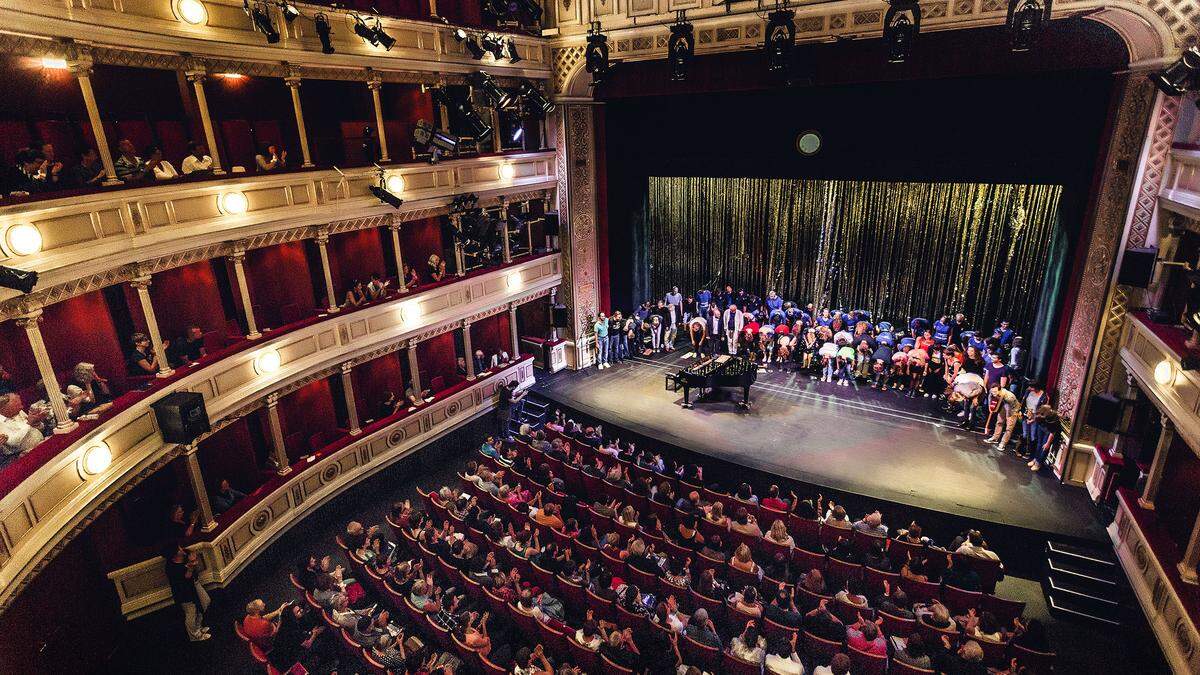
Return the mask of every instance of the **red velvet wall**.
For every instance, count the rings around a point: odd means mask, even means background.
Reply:
[[[316,163],[320,165],[338,165],[347,166],[364,164],[360,149],[363,126],[375,127],[375,116],[370,91],[365,81],[306,80],[301,87],[300,92],[311,149]],[[352,125],[343,130],[343,121],[354,121]],[[392,86],[384,85],[384,91]]]
[[[473,349],[482,349],[487,357],[503,350],[511,353],[508,311],[500,313],[476,322],[471,325]]]
[[[258,145],[273,142],[281,143],[289,152],[289,159],[300,160],[298,134],[289,90],[281,79],[265,77],[244,77],[239,79],[212,77],[205,81],[205,90],[211,114],[217,127],[223,166],[241,165],[251,172],[255,170],[254,156]]]
[[[294,462],[301,456],[310,452],[309,442],[313,435],[335,433],[337,425],[333,400],[328,379],[313,382],[282,398],[279,404],[279,409],[283,431],[286,440],[289,458]]]
[[[1159,495],[1155,502],[1156,511],[1181,553],[1187,547],[1188,541],[1200,509],[1200,491],[1196,487],[1200,482],[1200,460],[1180,438],[1176,437],[1171,447],[1163,473],[1163,482],[1159,490]]]
[[[422,386],[430,389],[435,393],[454,384],[458,380],[455,369],[456,359],[456,342],[459,338],[456,331],[451,331],[424,341],[418,344],[418,362],[421,376]],[[441,387],[435,386],[435,381],[441,377]]]
[[[518,307],[518,336],[530,336],[542,338],[550,337],[550,323],[549,318],[550,304],[549,295],[523,304]]]
[[[403,259],[408,265],[417,271],[422,283],[429,283],[431,280],[428,274],[427,261],[430,255],[435,253],[444,258],[445,254],[443,248],[441,232],[441,219],[435,217],[402,223],[400,236]],[[453,269],[453,261],[449,261],[447,265],[449,271]]]
[[[432,97],[430,93],[421,91],[420,85],[396,84],[389,83],[381,89],[381,102],[386,122],[396,121],[395,127],[389,124],[387,129],[390,154],[393,161],[411,161],[413,157],[411,148],[412,144],[412,133],[418,120],[424,120],[432,123],[436,122]]]
[[[309,273],[303,242],[292,242],[274,246],[251,250],[247,253],[245,267],[252,300],[255,306],[255,315],[260,327],[277,327],[310,315],[315,307],[314,292]],[[239,294],[235,293],[235,297],[240,304]]]
[[[483,27],[481,4],[474,0],[439,0],[437,4],[438,13],[452,24],[471,27]]]
[[[200,442],[198,454],[202,471],[210,492],[216,491],[222,479],[228,479],[235,488],[248,493],[260,485],[262,480],[255,458],[257,452],[253,436],[250,432],[247,420],[243,417]]]
[[[26,334],[25,329],[17,325],[16,321],[12,320],[0,323],[0,363],[11,376],[13,386],[20,391],[31,386],[40,378]]]
[[[356,278],[368,284],[371,273],[385,274],[385,269],[382,244],[380,237],[380,228],[370,228],[331,236],[328,245],[331,274],[339,303],[344,299],[344,295]]]
[[[158,273],[153,276],[150,293],[161,335],[168,340],[184,335],[189,325],[196,324],[205,332],[216,330],[224,331],[227,318],[224,312],[212,265],[206,260]],[[124,289],[127,303],[137,330],[145,331],[145,321],[136,289],[126,283]]]
[[[76,364],[84,361],[96,364],[99,373],[110,380],[117,393],[125,391],[126,369],[124,359],[125,348],[120,342],[117,331],[102,293],[97,291],[46,307],[41,327],[42,334],[52,361],[57,372],[62,373],[71,369]],[[34,368],[32,359],[23,362],[24,368]],[[35,373],[33,381],[38,379]]]
[[[394,392],[398,397],[403,395],[406,384],[403,362],[407,357],[402,349],[355,366],[352,372],[352,379],[355,391],[356,406],[361,420],[376,419],[379,405],[387,396],[388,392]]]

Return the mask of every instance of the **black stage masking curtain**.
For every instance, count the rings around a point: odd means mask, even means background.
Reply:
[[[919,315],[933,320],[943,313],[963,311],[976,326],[989,327],[1004,317],[1022,332],[1034,326],[1058,233],[1060,186],[947,183],[909,183],[747,178],[650,177],[646,215],[651,289],[658,298],[676,284],[686,293],[724,283],[762,293],[774,287],[785,299],[825,306],[867,310],[894,323]]]

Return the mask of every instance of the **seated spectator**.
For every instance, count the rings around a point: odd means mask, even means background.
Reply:
[[[789,547],[794,546],[794,539],[787,531],[786,526],[782,519],[776,519],[772,524],[769,531],[765,536],[767,540],[773,543]]]
[[[493,354],[490,360],[490,367],[495,368],[507,363],[512,360],[510,354],[504,350],[500,350]]]
[[[76,364],[64,392],[69,402],[69,408],[73,408],[76,416],[101,413],[112,407],[113,394],[108,384],[108,380],[97,373],[94,364],[83,362]]]
[[[371,654],[373,659],[388,669],[401,672],[406,668],[408,656],[405,649],[404,642],[403,627],[400,627],[398,636],[394,637],[390,634],[381,635],[375,645],[371,647]]]
[[[888,528],[882,524],[882,516],[879,510],[866,515],[860,520],[853,522],[852,529],[866,534],[885,537],[887,536]]]
[[[31,148],[20,148],[15,154],[14,165],[9,168],[4,176],[3,187],[4,193],[13,196],[25,196],[46,190],[46,183],[38,177],[38,172],[43,162],[43,158],[39,152]]]
[[[763,617],[775,623],[793,628],[798,628],[802,625],[803,617],[796,606],[794,600],[794,589],[789,589],[786,584],[780,583],[777,591],[768,605],[764,607]]]
[[[556,675],[553,667],[544,654],[544,647],[539,643],[533,650],[524,647],[518,650],[514,657],[512,671],[513,675]],[[622,648],[625,641],[620,638],[613,647],[609,642],[600,650],[613,661],[622,664],[631,660],[629,652]],[[628,648],[633,649],[632,638],[628,638]],[[614,659],[612,653],[619,654],[618,658]],[[614,630],[612,635],[622,636]],[[604,647],[611,647],[611,652]]]
[[[135,147],[130,139],[122,139],[118,144],[117,148],[119,156],[115,162],[115,168],[118,179],[127,182],[138,182],[146,178],[148,169],[142,158],[136,155]]]
[[[804,675],[805,671],[800,658],[796,651],[795,645],[799,632],[792,631],[789,639],[784,639],[780,637],[775,637],[768,640],[764,664],[765,672],[771,675]]]
[[[287,151],[273,144],[268,144],[261,147],[255,158],[257,167],[260,172],[271,172],[286,167]]]
[[[814,568],[808,572],[800,575],[798,585],[815,594],[821,595],[825,595],[827,591],[827,587],[822,572],[818,569]]]
[[[298,604],[291,604],[280,616],[279,626],[274,637],[272,650],[267,654],[271,664],[282,671],[289,671],[297,663],[302,661],[308,670],[320,670],[323,663],[326,669],[336,664],[338,647],[335,639],[317,617]]]
[[[827,599],[821,598],[818,606],[806,614],[804,622],[804,629],[817,636],[831,641],[842,642],[846,636],[846,629],[843,623],[827,609]]]
[[[365,618],[370,619],[370,609],[365,609],[355,610],[350,607],[349,598],[344,594],[336,597],[330,614],[333,619],[339,626],[348,630],[353,630],[357,626],[360,619]]]
[[[835,594],[835,600],[851,605],[859,609],[864,609],[868,607],[868,599],[861,593],[862,585],[861,580],[855,579],[847,579],[844,583],[844,587]]]
[[[436,254],[431,254],[427,261],[428,272],[432,281],[436,283],[444,279],[446,275],[446,261]]]
[[[742,591],[733,593],[727,600],[730,606],[735,610],[740,613],[752,615],[756,617],[761,617],[763,610],[762,604],[759,601],[757,589],[752,586],[747,586]]]
[[[907,595],[899,585],[894,586],[885,578],[883,584],[883,594],[876,598],[873,604],[876,609],[893,616],[908,619],[916,618],[911,609],[911,603]]]
[[[598,651],[600,647],[602,640],[597,622],[593,619],[593,612],[589,609],[587,614],[587,618],[579,629],[575,633],[574,638],[577,643],[593,651]]]
[[[837,505],[831,500],[828,504],[829,510],[827,511],[823,520],[824,525],[842,529],[850,529],[852,525],[845,510],[841,505]]]
[[[851,666],[850,658],[845,653],[837,653],[832,657],[828,666],[816,666],[813,671],[813,675],[849,675]]]
[[[387,295],[387,288],[391,281],[382,279],[378,273],[371,273],[370,280],[367,285],[367,293],[368,299],[372,301],[381,299]]]
[[[216,514],[220,514],[232,508],[234,504],[246,497],[246,494],[233,488],[227,479],[222,479],[219,485],[219,489],[212,494],[212,503],[213,509]]]
[[[946,567],[942,574],[942,581],[947,585],[969,591],[981,591],[981,581],[978,573],[968,565],[962,564],[956,564],[953,555],[947,554],[946,558],[947,562]]]
[[[16,391],[16,387],[13,383],[11,375],[1,363],[0,365],[0,395],[12,393]]]
[[[742,543],[735,550],[733,556],[729,559],[729,564],[733,567],[744,572],[753,573],[757,572],[757,564],[753,561],[751,550],[747,544]]]
[[[924,611],[918,611],[918,620],[923,622],[933,627],[943,630],[953,630],[957,629],[957,625],[951,617],[948,609],[939,602],[936,601]]]
[[[366,290],[365,286],[361,280],[356,278],[352,280],[349,288],[347,289],[342,307],[358,307],[364,305],[367,301]]]
[[[357,521],[349,521],[342,538],[345,545],[351,550],[355,550],[360,548],[366,543],[367,537],[367,532],[363,525]]]
[[[266,606],[264,600],[256,599],[249,602],[246,606],[246,614],[241,623],[242,631],[248,639],[265,652],[271,651],[274,637],[279,629],[279,619],[284,610],[294,603],[291,601],[285,602],[272,612],[266,612]]]
[[[48,142],[40,144],[40,151],[41,163],[35,175],[42,182],[47,190],[62,189],[62,174],[63,166],[62,162],[57,160],[54,145]]]
[[[721,527],[728,528],[731,520],[724,513],[724,507],[722,502],[717,501],[710,505],[705,514],[705,518]]]
[[[195,177],[212,175],[213,170],[213,160],[207,153],[207,147],[202,143],[194,141],[189,141],[187,145],[188,155],[183,159],[181,167],[183,175]]]
[[[411,380],[405,390],[405,398],[411,407],[418,407],[424,404],[426,399],[430,397],[431,391],[427,388],[420,390],[415,389]]]
[[[796,497],[794,493],[790,494],[791,500],[780,498],[780,486],[772,484],[767,491],[767,496],[762,499],[761,506],[778,511],[790,511],[791,504],[796,502]]]
[[[169,361],[176,366],[182,366],[198,361],[207,354],[204,342],[204,333],[198,325],[193,324],[189,326],[183,336],[170,342],[170,347],[167,351]]]
[[[750,514],[744,506],[739,506],[730,524],[730,529],[740,533],[761,537],[762,533],[754,516]]]
[[[0,394],[0,454],[7,458],[14,458],[23,455],[31,450],[45,438],[39,428],[49,414],[49,410],[39,407],[32,407],[26,412],[21,398],[17,393]]]
[[[159,373],[160,365],[156,354],[152,347],[152,343],[149,337],[143,333],[134,333],[131,338],[133,349],[126,355],[126,361],[130,376],[151,376]],[[164,347],[168,346],[169,342],[164,344]]]
[[[942,653],[935,660],[935,669],[947,675],[985,675],[988,671],[984,659],[984,654],[981,646],[974,640],[967,640],[955,651],[950,648],[949,639],[943,635]]]
[[[94,186],[103,182],[106,177],[105,170],[95,148],[88,147],[83,150],[78,164],[68,169],[60,184],[65,188],[80,188]]]
[[[960,554],[973,556],[974,557],[999,561],[999,556],[993,551],[989,549],[979,530],[973,529],[967,532],[966,540],[961,543],[954,551]]]
[[[711,647],[722,648],[722,643],[714,623],[709,617],[707,610],[699,607],[691,616],[685,629],[686,635],[697,642]]]
[[[731,640],[730,645],[730,652],[736,657],[744,661],[761,664],[765,658],[766,640],[760,633],[754,621],[748,621],[742,633]]]
[[[347,597],[344,593],[337,579],[332,574],[319,574],[317,579],[313,593],[313,598],[323,609],[331,611],[335,608],[342,597]]]
[[[925,647],[924,641],[920,634],[914,633],[906,639],[894,637],[892,641],[894,646],[893,659],[914,667],[928,669],[932,667],[931,659]]]
[[[887,642],[876,624],[869,621],[864,620],[860,614],[856,623],[846,628],[846,641],[848,646],[861,651],[877,655],[887,656],[888,651]]]
[[[415,269],[404,263],[403,266],[403,270],[401,275],[404,281],[405,287],[410,290],[417,288],[421,282],[418,274]]]
[[[180,174],[176,170],[171,163],[163,159],[161,148],[156,145],[149,145],[144,150],[144,154],[146,158],[145,165],[147,172],[151,172],[156,181],[166,181],[178,178]]]
[[[977,613],[975,609],[971,608],[961,622],[963,626],[964,634],[968,636],[984,642],[999,643],[1007,641],[1009,636],[991,612]]]

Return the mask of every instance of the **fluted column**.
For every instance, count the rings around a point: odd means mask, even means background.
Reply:
[[[455,274],[460,277],[465,275],[465,256],[463,250],[462,244],[458,235],[461,231],[461,214],[451,214],[450,218],[452,222],[452,230],[456,233],[454,245],[455,265],[456,269]]]
[[[267,395],[266,406],[269,426],[271,434],[272,448],[278,475],[285,475],[291,471],[290,461],[288,457],[278,410],[279,394],[274,393]]]
[[[397,289],[399,293],[407,293],[408,289],[405,281],[404,266],[400,242],[400,232],[401,224],[397,216],[389,226],[393,245],[393,250],[398,277],[398,284]]]
[[[309,168],[314,166],[311,157],[308,139],[299,92],[302,79],[297,76],[290,76],[284,80],[290,91],[299,136],[300,148],[303,160],[302,167]]]
[[[149,292],[149,288],[152,282],[150,274],[143,274],[134,278],[130,283],[137,293],[146,324],[146,328],[158,363],[158,370],[157,377],[162,378],[171,376],[174,372],[169,363]]]
[[[195,443],[187,446],[184,456],[188,476],[194,499],[200,514],[201,530],[205,532],[209,532],[217,528],[207,490],[199,464],[197,452],[199,448]]]
[[[1175,429],[1173,422],[1164,415],[1161,419],[1161,430],[1152,462],[1142,494],[1138,499],[1139,506],[1149,510],[1154,510],[1157,493],[1160,487],[1169,452],[1174,439]]]
[[[509,303],[508,313],[509,311],[509,322],[512,348],[510,352],[511,359],[515,360],[519,357],[520,351],[519,335],[517,323],[517,309],[518,305],[515,303]]]
[[[508,204],[506,199],[501,198],[500,203],[500,216],[502,237],[503,255],[503,262],[508,263],[512,261],[510,237],[508,223]]]
[[[53,366],[40,331],[39,323],[43,313],[41,309],[37,309],[17,319],[17,325],[25,329],[37,367],[45,388],[46,394],[56,419],[55,434],[63,434],[71,431],[77,427],[77,423],[70,419]]]
[[[408,345],[407,355],[410,371],[410,378],[412,383],[412,387],[416,395],[421,398],[422,387],[417,356],[417,346],[420,342],[415,338],[409,340]]]
[[[340,365],[343,392],[348,416],[349,431],[351,435],[356,435],[360,434],[362,430],[360,424],[355,398],[352,376],[352,365],[349,361]]]
[[[204,86],[204,80],[206,75],[205,71],[190,71],[186,73],[189,81],[193,84],[196,102],[205,135],[206,142],[212,162],[212,174],[217,175],[222,175],[226,173],[222,168],[214,129],[207,102]]]
[[[548,312],[550,312],[550,316],[548,317],[551,330],[550,340],[555,342],[559,339],[558,332],[558,327],[554,325],[554,307],[556,306],[557,302],[558,287],[553,287],[550,292]]]
[[[106,177],[101,185],[108,186],[118,185],[124,183],[117,178],[114,161],[95,97],[90,78],[92,73],[91,62],[76,61],[71,63],[69,67],[79,83],[89,120],[97,146],[97,151],[102,163]]]
[[[463,320],[461,325],[463,345],[466,364],[467,380],[474,380],[476,376],[474,365],[472,341],[470,332],[471,322],[467,320]]]
[[[1177,568],[1182,580],[1186,583],[1193,584],[1198,584],[1197,567],[1200,563],[1200,516],[1198,516],[1193,527],[1185,553]]]
[[[242,303],[248,332],[246,338],[252,340],[259,338],[261,334],[257,328],[250,295],[244,269],[245,251],[237,249],[228,257],[234,264],[235,278]]]
[[[327,311],[331,313],[335,313],[339,311],[339,306],[336,297],[333,285],[327,247],[329,236],[327,232],[320,232],[316,238],[316,242],[319,249],[319,253],[327,295],[328,303]]]
[[[381,93],[382,81],[377,77],[373,77],[367,83],[371,93],[374,109],[376,121],[377,136],[380,148],[380,163],[390,162],[388,151],[381,98]]]

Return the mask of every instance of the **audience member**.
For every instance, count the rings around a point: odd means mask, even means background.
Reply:
[[[202,143],[191,141],[187,145],[188,155],[182,160],[182,173],[186,176],[190,176],[194,177],[199,176],[211,175],[213,171],[213,162],[211,157],[207,154],[207,147]]]
[[[268,144],[261,147],[255,158],[256,164],[260,172],[269,172],[284,168],[286,166],[287,150],[281,149],[276,144]]]
[[[148,169],[142,158],[137,155],[133,143],[128,139],[122,139],[117,145],[118,157],[115,163],[115,169],[119,180],[129,183],[143,180],[146,176]]]
[[[214,513],[220,514],[232,508],[234,504],[246,497],[246,494],[233,488],[228,479],[222,479],[219,485],[219,489],[213,493],[211,500]]]

